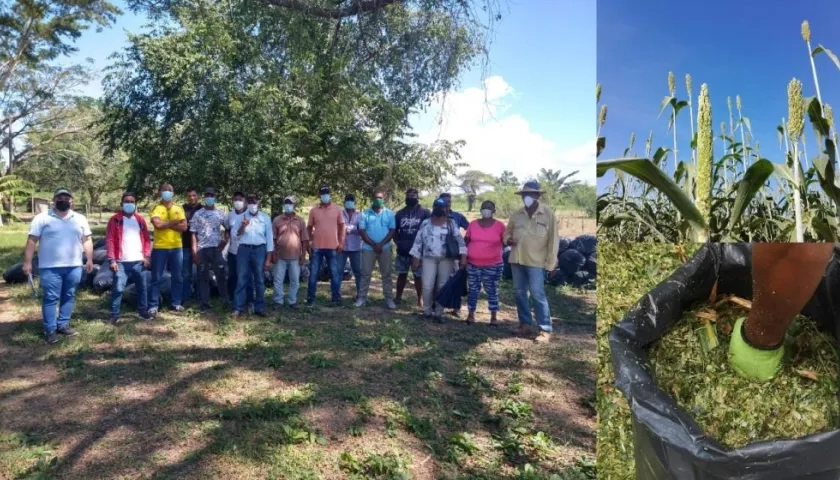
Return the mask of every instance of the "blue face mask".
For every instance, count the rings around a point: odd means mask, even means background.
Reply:
[[[331,197],[329,194],[324,194],[320,196],[320,198],[322,203],[327,203],[330,201]]]
[[[161,196],[162,200],[167,201],[169,201],[173,199],[174,195],[174,193],[170,191],[163,191],[161,194]]]
[[[136,209],[136,204],[130,203],[124,203],[122,207],[124,213],[129,214],[129,215],[134,213]]]
[[[213,197],[206,197],[205,200],[205,205],[210,206],[214,206],[215,202],[215,198]]]
[[[345,208],[350,209],[354,209],[355,207],[355,202],[353,201],[346,201],[345,204]]]
[[[287,213],[292,213],[294,210],[294,205],[290,204],[284,204],[284,212]]]

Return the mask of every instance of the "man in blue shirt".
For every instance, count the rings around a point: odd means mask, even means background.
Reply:
[[[264,300],[265,288],[265,277],[263,272],[270,269],[271,263],[271,254],[274,250],[274,244],[272,222],[268,215],[259,210],[259,197],[255,194],[248,194],[246,198],[247,210],[243,216],[232,219],[231,226],[232,234],[237,236],[238,243],[237,262],[237,286],[235,296],[233,317],[239,317],[245,309],[246,292],[249,281],[253,277],[254,287],[254,312],[257,316],[266,317]]]
[[[422,267],[412,269],[412,259],[409,253],[413,247],[416,236],[421,224],[431,217],[431,211],[419,204],[419,192],[414,188],[409,188],[406,192],[405,207],[395,214],[396,230],[394,238],[397,250],[396,265],[397,280],[396,285],[396,296],[395,300],[397,304],[401,303],[403,293],[407,283],[408,275],[410,268],[413,275],[418,307],[422,307]]]
[[[469,226],[469,222],[464,215],[458,212],[453,211],[451,207],[452,202],[452,198],[451,193],[445,192],[440,194],[440,198],[444,200],[446,204],[446,212],[449,218],[453,220],[459,228],[463,230],[467,230]]]
[[[374,194],[372,207],[362,213],[359,223],[359,232],[363,241],[362,250],[362,281],[358,299],[353,306],[360,307],[366,303],[374,267],[377,262],[382,279],[383,292],[387,308],[392,310],[396,308],[393,298],[393,290],[391,272],[393,257],[391,242],[396,228],[394,212],[384,206],[384,195],[381,191]]]

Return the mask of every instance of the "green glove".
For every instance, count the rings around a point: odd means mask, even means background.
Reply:
[[[733,369],[741,376],[757,382],[765,382],[771,380],[779,371],[784,353],[784,346],[771,350],[763,350],[752,347],[745,340],[742,335],[742,329],[745,318],[741,318],[735,323],[729,345],[729,362]]]

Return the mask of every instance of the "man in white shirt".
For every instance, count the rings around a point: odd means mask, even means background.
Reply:
[[[237,257],[239,241],[237,235],[231,235],[231,226],[242,219],[246,211],[245,196],[242,192],[238,191],[233,193],[233,208],[228,214],[225,220],[224,227],[225,240],[228,244],[227,257],[227,279],[228,299],[232,302],[235,296],[238,278],[237,267]],[[246,308],[253,304],[254,298],[253,277],[246,287]]]
[[[35,216],[30,226],[29,234],[25,248],[23,273],[29,276],[32,272],[32,262],[37,245],[38,254],[40,285],[43,293],[42,310],[44,332],[47,343],[54,344],[58,342],[57,334],[68,336],[78,335],[76,331],[70,327],[70,318],[74,310],[76,289],[81,280],[83,260],[83,251],[87,258],[83,268],[88,272],[93,271],[93,244],[91,238],[91,231],[86,217],[71,210],[72,194],[68,188],[57,188],[54,193],[54,208]]]
[[[122,195],[121,210],[110,218],[106,228],[106,250],[110,269],[115,276],[111,291],[111,301],[109,323],[114,326],[119,320],[122,296],[130,277],[136,286],[138,299],[138,309],[140,317],[145,320],[152,319],[148,312],[148,304],[147,287],[143,271],[149,267],[151,252],[151,237],[145,219],[140,215],[136,214],[136,199],[134,194],[127,192]]]

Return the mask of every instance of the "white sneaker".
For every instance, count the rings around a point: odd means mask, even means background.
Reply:
[[[393,300],[387,300],[386,303],[387,309],[391,310],[395,310],[398,308]]]
[[[360,298],[361,299],[357,299],[354,304],[354,307],[358,308],[364,306],[366,302],[365,300]]]

